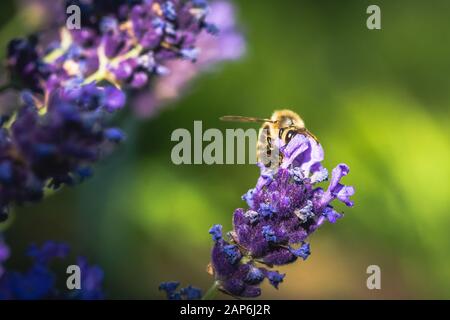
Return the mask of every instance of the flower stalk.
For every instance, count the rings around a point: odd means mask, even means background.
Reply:
[[[202,298],[201,300],[213,300],[216,296],[218,292],[219,286],[220,285],[218,281],[214,281],[213,285],[209,288]]]

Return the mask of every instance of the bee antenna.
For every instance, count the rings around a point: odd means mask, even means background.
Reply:
[[[254,117],[236,116],[225,116],[218,118],[222,121],[235,122],[268,122],[273,123],[277,122],[270,119],[258,118]]]

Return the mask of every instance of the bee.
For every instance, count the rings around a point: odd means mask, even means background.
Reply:
[[[311,138],[317,143],[319,143],[318,139],[306,128],[303,119],[296,113],[290,110],[285,109],[274,112],[270,119],[262,118],[238,116],[224,116],[219,119],[223,121],[257,123],[263,123],[259,133],[256,151],[257,161],[264,164],[268,168],[274,168],[279,166],[283,160],[282,153],[278,150],[289,143],[298,133]]]

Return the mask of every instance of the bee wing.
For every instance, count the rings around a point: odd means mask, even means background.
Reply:
[[[267,119],[254,117],[236,116],[224,116],[220,118],[221,121],[236,122],[242,122],[255,123],[259,123],[268,122],[273,123],[275,122],[270,119]]]

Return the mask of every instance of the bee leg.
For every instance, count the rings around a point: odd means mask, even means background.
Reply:
[[[282,164],[284,157],[282,153],[280,151],[279,153],[279,157],[278,166],[280,166]]]

